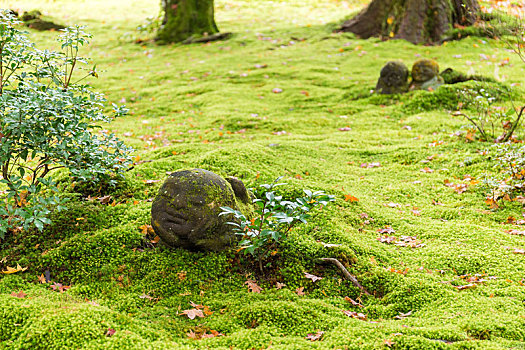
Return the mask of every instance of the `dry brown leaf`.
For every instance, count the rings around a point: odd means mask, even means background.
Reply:
[[[366,315],[365,315],[362,313],[360,313],[352,311],[346,310],[341,311],[347,316],[358,319],[362,320],[366,320]]]
[[[204,314],[202,310],[194,309],[190,309],[188,310],[184,310],[178,315],[185,315],[189,318],[193,320],[194,319],[197,317],[203,318],[204,316]]]
[[[407,312],[409,313],[401,313],[397,316],[394,317],[394,319],[398,319],[399,320],[404,319],[408,317],[412,314],[412,311]]]
[[[250,292],[255,293],[261,293],[262,289],[261,287],[257,285],[256,281],[254,280],[248,279],[244,284],[248,286]]]
[[[358,302],[347,296],[344,299],[344,300],[349,302],[354,306],[360,307],[364,307],[363,305]]]
[[[318,332],[310,334],[307,334],[306,339],[312,341],[318,341],[322,340],[324,333],[323,331],[318,331]]]
[[[18,298],[24,299],[27,295],[27,294],[20,290],[18,293],[13,292],[12,294],[11,292],[11,296]]]
[[[276,282],[276,289],[281,289],[286,286],[286,284],[278,282]]]
[[[305,272],[304,274],[306,278],[311,279],[313,283],[314,282],[315,282],[322,279],[322,277],[314,276],[316,275],[310,274]]]

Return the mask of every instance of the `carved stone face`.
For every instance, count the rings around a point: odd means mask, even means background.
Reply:
[[[163,242],[172,247],[179,247],[191,250],[222,250],[231,244],[235,239],[230,226],[225,223],[232,220],[224,216],[218,216],[221,212],[220,206],[227,206],[233,208],[237,208],[236,194],[229,183],[221,177],[211,172],[200,169],[173,172],[162,186],[152,205],[152,226]],[[246,189],[240,180],[236,182],[237,190],[242,196],[242,190],[247,193]]]
[[[424,82],[430,80],[435,77],[439,75],[439,66],[437,62],[433,60],[426,59],[422,59],[415,62],[412,68],[412,77],[413,81],[418,82]]]
[[[382,69],[380,75],[380,79],[382,79],[387,86],[397,86],[405,84],[408,78],[408,69],[404,64],[400,62],[396,62],[392,61],[387,63]]]
[[[391,61],[386,64],[382,69],[380,73],[380,77],[377,83],[376,88],[376,92],[383,94],[392,94],[403,93],[407,91],[408,87],[408,70],[406,66],[401,62],[397,61]]]

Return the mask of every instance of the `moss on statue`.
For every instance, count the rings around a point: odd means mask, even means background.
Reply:
[[[211,172],[200,169],[173,172],[161,187],[152,207],[152,225],[155,231],[168,246],[185,248],[189,250],[214,251],[220,251],[234,244],[236,237],[231,228],[227,223],[230,219],[224,216],[218,216],[222,212],[221,207],[225,206],[242,210],[248,215],[250,211],[251,197],[240,180],[230,177],[230,182]]]

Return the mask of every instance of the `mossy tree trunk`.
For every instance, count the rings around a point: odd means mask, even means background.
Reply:
[[[214,19],[214,0],[162,0],[161,4],[164,11],[164,17],[163,22],[157,34],[156,39],[161,42],[169,43],[176,42],[182,42],[193,37],[200,37],[215,34],[219,31]]]
[[[456,26],[468,26],[474,24],[480,11],[480,6],[477,0],[374,0],[355,17],[345,22],[340,29],[342,31],[351,32],[362,38],[376,37],[400,39],[404,39],[413,43],[430,43],[439,42],[445,33]]]

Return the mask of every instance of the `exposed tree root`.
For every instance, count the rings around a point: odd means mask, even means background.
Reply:
[[[218,33],[206,36],[194,38],[195,37],[191,37],[183,41],[183,44],[204,43],[220,40],[229,38],[232,34],[231,32],[226,32],[224,33]]]
[[[350,280],[354,286],[355,286],[367,295],[371,295],[358,281],[353,275],[351,275],[341,262],[337,259],[333,258],[321,258],[317,260],[320,262],[329,262],[337,266],[341,271],[346,279]]]

